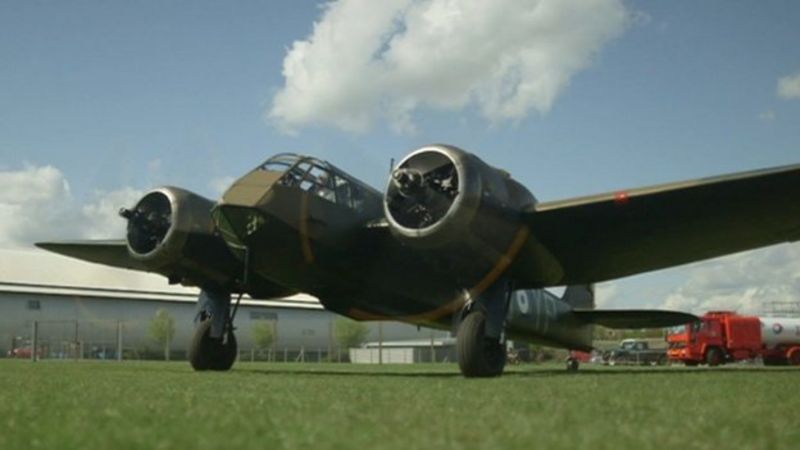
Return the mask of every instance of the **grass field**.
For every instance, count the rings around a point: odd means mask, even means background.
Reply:
[[[186,363],[38,362],[0,360],[0,449],[101,449],[154,448],[161,449],[314,448],[370,449],[459,448],[714,448],[797,448],[800,444],[800,370],[789,368],[724,368],[718,369],[582,367],[580,374],[566,374],[560,365],[516,367],[501,379],[463,379],[454,365],[360,366],[337,364],[294,364],[238,363],[230,373],[194,373]]]

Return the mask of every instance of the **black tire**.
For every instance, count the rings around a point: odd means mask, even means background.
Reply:
[[[788,364],[788,360],[784,358],[772,357],[766,357],[768,358],[763,358],[763,364],[766,366],[784,366]]]
[[[793,348],[788,352],[787,361],[788,364],[794,366],[800,366],[800,348]]]
[[[722,354],[720,350],[716,347],[712,347],[707,350],[705,360],[709,367],[714,367],[719,366],[722,362]]]
[[[200,371],[208,370],[225,371],[229,370],[232,366],[236,358],[238,350],[237,342],[234,333],[228,330],[224,339],[214,338],[209,337],[212,320],[209,318],[202,321],[195,329],[192,339],[188,357],[191,365],[195,370]]]
[[[575,358],[568,358],[566,362],[566,368],[567,372],[573,373],[578,371],[579,370],[580,362]]]
[[[503,344],[497,340],[485,336],[486,313],[482,311],[475,311],[468,314],[463,320],[458,330],[457,339],[457,353],[460,370],[465,377],[495,377],[502,374],[506,360],[506,353]]]

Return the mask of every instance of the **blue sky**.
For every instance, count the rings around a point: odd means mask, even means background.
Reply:
[[[792,1],[621,2],[600,0],[585,1],[583,8],[597,8],[597,13],[563,13],[540,28],[512,19],[525,2],[497,2],[496,12],[506,25],[491,35],[524,49],[531,44],[540,52],[554,46],[546,65],[500,74],[531,79],[560,66],[558,88],[535,90],[536,97],[509,117],[493,111],[479,98],[494,87],[490,72],[455,70],[450,74],[444,65],[418,75],[415,63],[431,57],[420,43],[429,36],[415,28],[414,13],[447,3],[448,14],[459,9],[459,2],[351,2],[324,5],[316,1],[254,2],[3,2],[0,6],[0,169],[4,182],[27,187],[31,177],[45,176],[40,192],[52,181],[69,187],[48,200],[98,214],[110,198],[125,198],[159,184],[175,184],[215,197],[221,182],[245,171],[275,152],[294,151],[319,156],[383,190],[390,160],[432,141],[456,144],[511,172],[543,201],[697,177],[800,162],[800,93],[794,95],[791,81],[800,74],[800,3]],[[616,306],[659,304],[692,281],[702,266],[636,277],[606,287]],[[276,97],[299,79],[283,76],[285,59],[293,53],[317,82],[311,89],[287,96],[293,116],[275,114]],[[5,244],[19,244],[23,238],[68,238],[77,226],[30,226],[7,223]],[[377,76],[359,78],[359,68],[346,66],[374,46],[384,53],[362,67]],[[340,118],[366,111],[371,118],[366,126],[342,127]],[[442,23],[442,40],[470,38],[456,26],[451,36],[446,32],[456,19]],[[24,214],[22,205],[7,192],[18,192],[6,186],[5,210]],[[394,50],[404,33],[413,58],[402,60]],[[394,8],[386,29],[366,30]],[[474,95],[446,94],[448,85],[471,88]],[[343,31],[326,45],[324,26]],[[586,39],[561,47],[559,42],[582,32]],[[455,44],[443,58],[463,63]],[[404,119],[394,119],[392,106],[414,104],[402,111]],[[785,290],[800,294],[800,281],[793,279]],[[324,80],[339,76],[346,81],[328,86]],[[739,289],[775,282],[768,277]],[[301,59],[296,40],[309,44]],[[780,79],[789,80],[785,92],[778,89]],[[363,36],[377,36],[387,42],[371,42]],[[476,34],[474,43],[493,40]],[[48,199],[39,199],[38,207],[46,209]]]

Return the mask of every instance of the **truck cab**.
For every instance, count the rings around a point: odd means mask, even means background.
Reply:
[[[701,321],[676,327],[670,329],[667,337],[669,359],[677,361],[681,361],[690,366],[695,366],[701,363],[705,363],[711,366],[721,365],[725,362],[755,357],[761,346],[761,326],[758,318],[742,316],[730,311],[712,311],[702,317]]]

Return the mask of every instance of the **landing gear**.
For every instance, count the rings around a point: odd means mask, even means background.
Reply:
[[[457,330],[457,354],[460,370],[465,377],[496,377],[502,374],[506,361],[507,355],[504,338],[504,329],[513,287],[509,281],[501,278],[484,291],[480,295],[474,302],[470,300],[462,311],[461,320]]]
[[[486,331],[487,314],[481,310],[475,310],[467,315],[460,324],[457,336],[457,351],[460,370],[465,377],[495,377],[502,374],[506,361],[506,351],[500,339],[487,336]]]
[[[230,311],[230,293],[222,291],[203,289],[200,294],[198,301],[198,309],[195,321],[196,325],[189,349],[188,355],[191,366],[196,370],[201,371],[207,370],[226,371],[231,368],[238,354],[238,348],[236,338],[233,331],[233,321],[237,307]],[[238,307],[240,296],[235,305]]]
[[[229,370],[232,366],[238,353],[238,348],[236,339],[232,330],[228,329],[221,338],[211,338],[212,319],[208,318],[200,322],[195,329],[192,339],[189,351],[189,359],[190,363],[195,370],[202,371],[206,370],[225,371]]]

